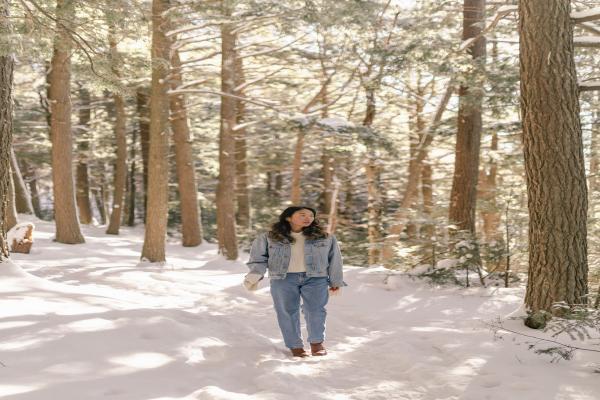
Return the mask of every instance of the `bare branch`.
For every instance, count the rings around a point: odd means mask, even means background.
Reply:
[[[589,91],[596,91],[600,90],[600,79],[598,79],[593,81],[581,82],[579,85],[579,90],[580,92]]]

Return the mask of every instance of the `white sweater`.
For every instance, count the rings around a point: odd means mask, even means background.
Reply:
[[[295,273],[306,272],[306,268],[305,263],[304,254],[305,238],[302,232],[291,232],[292,237],[295,239],[295,242],[291,244],[291,255],[290,262],[288,268],[288,272]]]

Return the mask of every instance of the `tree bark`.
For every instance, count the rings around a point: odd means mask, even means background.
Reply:
[[[190,136],[185,98],[183,94],[170,95],[171,125],[175,147],[176,172],[178,181],[178,187],[181,209],[182,233],[182,244],[186,247],[194,247],[202,243],[202,233],[198,203],[197,189],[192,148],[192,142]],[[171,86],[173,91],[182,85],[183,80],[181,72],[181,64],[178,51],[173,50],[171,60],[172,67],[171,74]]]
[[[235,150],[236,172],[236,188],[237,210],[236,217],[237,225],[246,229],[250,229],[250,198],[248,184],[247,151],[246,132],[245,128],[240,128],[235,130]],[[242,58],[236,52],[235,57],[235,86],[236,88],[245,83],[245,78]],[[238,100],[236,102],[236,124],[239,125],[243,124],[245,119],[245,102]],[[243,89],[235,92],[236,96],[241,97],[245,97]]]
[[[597,206],[594,195],[600,187],[600,161],[598,153],[598,149],[600,140],[600,110],[597,109],[593,111],[591,134],[590,153],[589,166],[588,191],[589,197],[588,202],[590,206],[589,215],[592,219],[596,217]],[[600,104],[600,92],[596,98],[596,104]]]
[[[234,260],[238,258],[235,217],[235,140],[233,129],[236,123],[236,100],[229,96],[221,96],[220,119],[219,160],[219,175],[217,187],[217,232],[219,253],[224,255],[227,259]],[[221,27],[222,51],[221,82],[221,92],[228,94],[234,94],[235,76],[235,35],[232,31],[234,27],[229,23],[223,23]],[[230,0],[223,0],[224,17],[228,18],[231,14]]]
[[[523,140],[529,214],[529,269],[525,304],[530,311],[546,310],[552,312],[553,303],[563,301],[569,304],[585,304],[588,291],[587,235],[587,195],[576,71],[573,56],[573,29],[570,18],[570,0],[540,1],[519,0],[519,8],[521,113],[523,124]]]
[[[92,214],[89,193],[90,191],[89,186],[89,132],[91,116],[91,104],[89,91],[85,87],[80,87],[79,92],[80,103],[79,110],[79,122],[75,133],[78,137],[77,144],[77,151],[78,161],[76,169],[76,197],[79,213],[80,222],[84,224],[90,224],[92,221]]]
[[[10,153],[12,146],[13,101],[13,88],[14,56],[10,51],[0,53],[0,263],[9,257],[9,246],[6,239],[7,227],[5,221],[5,216],[7,212],[10,180]],[[12,33],[9,9],[11,3],[7,0],[2,0],[0,3],[0,35],[7,38]],[[8,49],[12,49],[9,45]]]
[[[81,233],[75,199],[75,192],[72,166],[73,152],[71,125],[71,107],[70,92],[71,56],[72,47],[71,38],[64,26],[70,24],[74,14],[73,3],[67,0],[57,0],[57,17],[59,21],[56,28],[57,32],[54,41],[54,49],[51,64],[49,96],[51,108],[52,175],[53,179],[54,211],[54,216],[56,224],[56,241],[61,243],[72,244],[84,243],[85,241]]]
[[[26,187],[14,150],[14,148],[11,148],[11,166],[12,176],[15,193],[15,204],[17,213],[29,214],[33,214],[33,208],[30,194]]]
[[[450,202],[449,217],[450,222],[455,225],[459,231],[466,231],[475,236],[475,220],[476,198],[479,169],[479,159],[480,141],[482,126],[482,114],[481,116],[483,90],[477,88],[461,85],[459,91],[459,104],[454,171]],[[464,0],[463,17],[463,41],[474,38],[481,34],[485,20],[485,0]],[[477,74],[484,66],[486,51],[486,40],[482,34],[470,47],[467,51],[473,57],[474,69],[468,78],[475,78]]]
[[[167,65],[170,59],[168,38],[164,35],[168,25],[163,17],[163,13],[169,9],[169,0],[153,0],[152,5],[152,83],[150,109],[150,140],[148,164],[148,200],[146,212],[145,237],[141,258],[152,262],[162,262],[166,260],[165,249],[168,207],[168,125],[169,101],[167,92],[168,86],[167,76],[169,71]]]
[[[148,169],[149,147],[150,127],[149,104],[150,97],[149,94],[150,90],[146,87],[138,87],[136,94],[136,99],[138,118],[138,125],[139,129],[142,154],[142,165],[143,169],[142,173],[143,179],[143,218],[145,223],[147,206],[148,186]]]
[[[112,93],[115,109],[115,124],[114,129],[116,140],[116,156],[114,172],[114,181],[113,203],[109,223],[106,232],[108,234],[119,234],[119,229],[121,224],[127,176],[127,151],[125,103],[120,93]],[[115,28],[111,25],[109,28],[109,42],[111,61],[111,69],[116,78],[120,79],[120,72],[118,66],[120,62],[119,58]]]

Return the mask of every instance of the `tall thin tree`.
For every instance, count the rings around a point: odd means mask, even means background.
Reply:
[[[73,172],[72,167],[73,153],[71,125],[71,103],[70,94],[72,41],[68,27],[75,15],[74,2],[70,0],[57,0],[56,15],[56,35],[54,39],[54,47],[51,62],[49,97],[51,112],[51,126],[50,130],[52,146],[52,169],[54,204],[54,215],[56,226],[56,241],[69,244],[83,243],[85,241],[80,229],[76,204]]]
[[[152,0],[152,76],[150,110],[150,137],[148,165],[148,193],[144,243],[141,258],[153,262],[164,262],[166,258],[165,251],[168,205],[168,167],[167,163],[168,149],[168,127],[169,101],[167,92],[168,86],[167,76],[169,71],[169,41],[165,34],[168,25],[165,20],[164,15],[169,8],[170,0]]]
[[[235,86],[235,44],[236,40],[233,23],[226,22],[221,25],[222,54],[221,77],[221,90],[225,95],[221,96],[219,148],[219,174],[216,197],[217,201],[217,232],[219,252],[223,254],[227,259],[235,260],[238,256],[235,214],[235,138],[233,130],[236,124],[236,101],[233,97]],[[230,18],[232,11],[232,0],[222,0],[224,18]]]

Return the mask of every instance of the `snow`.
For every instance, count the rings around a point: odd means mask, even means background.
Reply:
[[[573,39],[575,44],[582,46],[589,46],[587,47],[596,46],[600,46],[600,37],[596,36],[579,36],[581,37],[576,37]]]
[[[588,21],[596,19],[600,19],[600,7],[596,7],[591,9],[582,11],[574,12],[571,13],[571,18],[576,21]]]
[[[36,219],[36,235],[31,254],[15,254],[0,267],[0,398],[15,400],[75,400],[116,399],[120,400],[341,399],[482,400],[528,399],[585,400],[599,399],[600,379],[594,371],[600,361],[599,353],[576,352],[572,360],[551,363],[549,357],[527,350],[532,340],[504,331],[493,332],[488,325],[501,318],[504,327],[542,337],[549,334],[524,328],[521,320],[504,317],[522,315],[523,288],[463,288],[431,286],[405,274],[381,268],[346,267],[345,280],[349,285],[329,301],[326,342],[330,355],[294,360],[284,348],[272,307],[267,278],[260,282],[257,292],[247,292],[241,284],[246,271],[246,252],[239,261],[228,261],[219,256],[215,245],[206,243],[196,248],[183,248],[176,242],[168,242],[166,265],[138,264],[143,241],[143,229],[122,227],[120,236],[104,235],[104,227],[83,227],[86,244],[64,245],[52,241],[53,225]],[[578,341],[579,346],[597,347],[594,343]]]
[[[31,225],[35,228],[35,225],[29,223],[19,223],[16,225],[7,232],[7,241],[11,246],[15,239],[19,244],[25,240],[28,230]]]
[[[318,120],[317,123],[322,126],[327,127],[334,130],[339,129],[349,128],[353,128],[354,124],[346,119],[341,117],[330,117],[328,118],[323,118]]]

